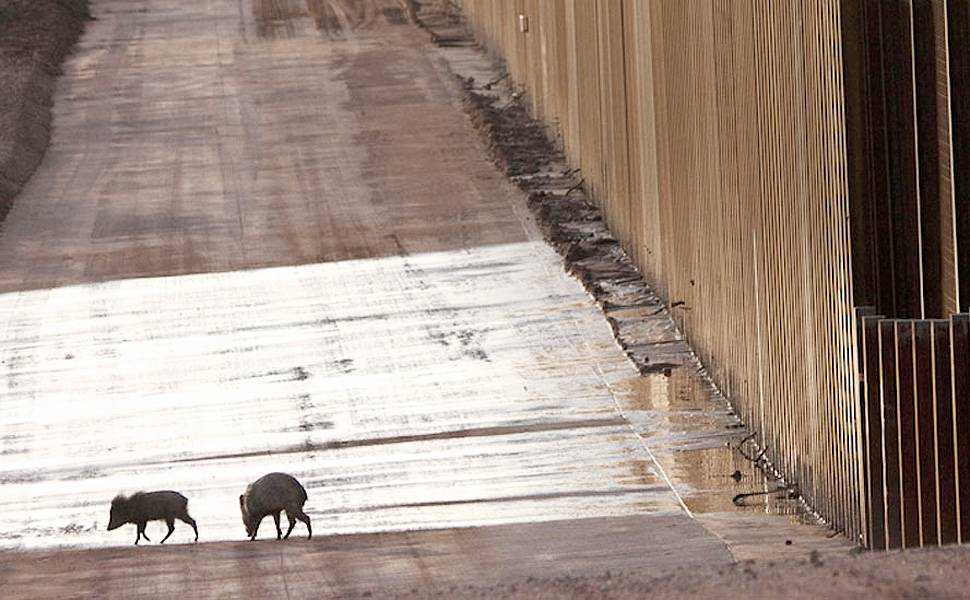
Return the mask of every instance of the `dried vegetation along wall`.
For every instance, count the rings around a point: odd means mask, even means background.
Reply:
[[[854,539],[864,528],[859,491],[859,446],[852,293],[839,1],[782,0],[461,0],[462,9],[479,39],[505,60],[514,82],[526,88],[533,109],[560,138],[569,160],[581,169],[589,192],[602,206],[612,228],[643,273],[670,303],[681,302],[674,315],[725,393],[732,399],[778,469],[799,488],[806,501]]]
[[[88,0],[0,0],[0,222],[5,217],[13,200],[38,166],[47,147],[51,122],[50,108],[56,79],[62,62],[83,31],[85,21],[89,18]]]

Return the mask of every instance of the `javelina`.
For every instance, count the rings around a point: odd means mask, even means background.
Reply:
[[[255,540],[260,523],[265,516],[272,514],[276,525],[277,539],[285,539],[289,537],[297,520],[304,522],[308,530],[308,539],[312,538],[311,519],[303,512],[302,508],[307,499],[307,494],[303,486],[292,476],[282,473],[270,473],[260,478],[248,486],[245,494],[240,495],[239,499],[243,522],[250,540]],[[289,523],[289,527],[284,537],[280,527],[280,515],[285,509]]]
[[[142,536],[146,541],[150,541],[145,532],[146,522],[154,520],[165,520],[168,527],[168,533],[159,543],[164,543],[174,531],[174,522],[176,518],[190,525],[195,533],[195,541],[198,541],[198,532],[195,520],[190,517],[187,511],[187,498],[175,491],[157,491],[153,492],[138,492],[129,497],[118,495],[112,500],[108,527],[108,531],[116,529],[127,523],[135,524],[137,529],[135,545],[138,545],[139,540]]]

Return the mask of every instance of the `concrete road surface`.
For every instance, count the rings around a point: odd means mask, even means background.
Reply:
[[[378,588],[475,579],[711,564],[749,557],[847,549],[817,529],[794,525],[768,500],[743,513],[731,504],[732,494],[764,489],[763,479],[727,445],[740,437],[726,406],[688,372],[640,379],[616,345],[600,312],[537,234],[519,193],[493,168],[464,114],[446,61],[393,0],[95,0],[95,16],[57,91],[53,146],[0,230],[0,578],[4,597],[190,595],[199,597],[345,594]],[[276,543],[266,522],[261,543],[244,543],[237,498],[249,481],[275,469],[290,472],[306,484],[315,539]],[[186,494],[203,543],[189,546],[190,530],[179,524],[168,548],[132,548],[134,527],[106,532],[109,500],[118,492],[171,488]],[[465,67],[488,69],[488,63],[468,49]],[[147,531],[156,542],[164,528],[156,522]]]

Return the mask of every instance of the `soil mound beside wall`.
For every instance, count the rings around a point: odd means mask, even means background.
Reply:
[[[0,97],[0,222],[6,215],[14,199],[41,162],[50,137],[52,97],[56,78],[60,72],[60,66],[83,31],[85,21],[89,19],[88,0],[0,0],[0,90],[4,90]]]

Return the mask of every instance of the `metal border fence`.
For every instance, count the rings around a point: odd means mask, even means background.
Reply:
[[[679,303],[674,316],[725,394],[731,399],[776,468],[797,485],[803,498],[838,530],[872,548],[955,541],[970,517],[960,520],[959,468],[967,468],[962,484],[970,487],[970,462],[949,463],[950,455],[961,456],[970,424],[962,404],[970,401],[970,388],[958,388],[955,378],[946,398],[943,354],[950,353],[950,378],[970,370],[958,343],[961,265],[970,285],[970,251],[959,253],[960,241],[970,238],[968,158],[957,141],[970,140],[970,103],[949,92],[954,85],[970,83],[968,0],[685,0],[458,0],[477,39],[504,60],[513,81],[525,89],[534,114],[547,123],[642,273],[670,303]],[[925,450],[929,434],[934,433],[933,452]]]

